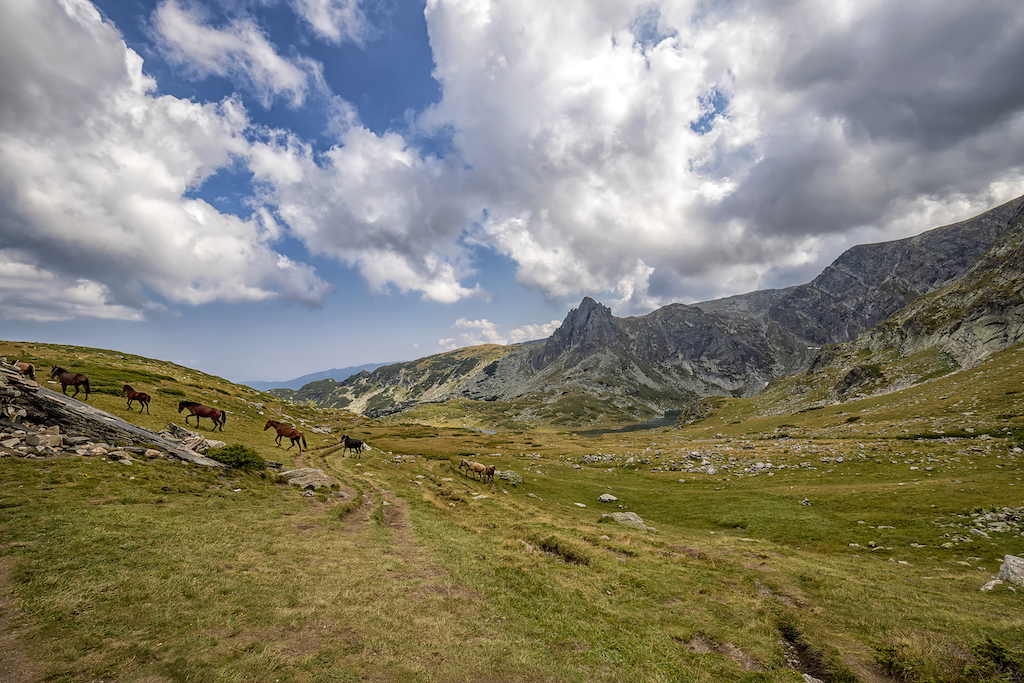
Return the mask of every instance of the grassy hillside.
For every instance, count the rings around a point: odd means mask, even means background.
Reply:
[[[281,461],[281,452],[274,443],[275,431],[262,432],[268,418],[291,423],[304,432],[311,446],[336,443],[341,429],[361,422],[356,416],[293,404],[270,394],[172,363],[113,351],[83,347],[0,341],[0,355],[11,361],[17,358],[35,364],[37,381],[51,389],[60,391],[60,384],[49,378],[51,365],[58,365],[89,376],[92,393],[89,404],[154,431],[162,430],[170,421],[184,427],[186,413],[176,412],[180,400],[194,401],[227,410],[227,420],[222,431],[211,432],[211,422],[204,418],[198,431],[213,438],[254,448],[271,461]],[[149,414],[140,411],[137,402],[130,411],[121,390],[125,383],[152,396]],[[190,418],[191,428],[195,426],[195,418]]]
[[[1006,554],[1024,554],[1020,429],[1024,423],[1024,348],[1010,349],[969,371],[946,374],[893,394],[815,405],[843,377],[805,376],[751,399],[715,399],[708,415],[683,428],[588,436],[508,419],[498,402],[450,402],[376,421],[293,405],[179,366],[107,351],[2,342],[0,355],[60,363],[96,375],[102,388],[126,381],[154,395],[153,417],[128,416],[155,428],[176,417],[177,391],[232,410],[222,439],[253,446],[269,459],[323,468],[339,485],[307,496],[268,473],[216,473],[166,460],[118,464],[96,458],[0,459],[0,595],[0,651],[33,681],[793,681],[804,671],[826,681],[1009,681],[1024,677],[1023,589],[1003,585],[982,593]],[[283,452],[261,428],[268,415],[283,412],[304,425],[333,430],[312,440],[310,453]],[[522,474],[522,484],[476,481],[457,468],[463,457]],[[335,445],[340,428],[368,442],[374,450],[347,459]],[[635,511],[651,529],[631,529],[601,515]],[[95,403],[122,416],[124,400],[102,392]],[[790,403],[798,381],[806,402]]]

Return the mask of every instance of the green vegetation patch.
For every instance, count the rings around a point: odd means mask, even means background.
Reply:
[[[235,444],[220,448],[210,449],[204,455],[232,467],[246,472],[265,469],[267,464],[263,457],[255,450],[246,446]]]

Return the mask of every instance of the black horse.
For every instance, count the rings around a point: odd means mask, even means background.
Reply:
[[[341,443],[343,444],[343,457],[346,450],[351,450],[355,453],[360,453],[364,448],[363,442],[357,439],[350,438],[347,434],[343,434]]]
[[[80,386],[84,384],[85,390],[85,399],[87,402],[90,391],[90,386],[88,378],[84,374],[71,372],[60,366],[52,366],[50,378],[57,377],[62,386],[62,393],[66,394],[66,386],[74,386],[75,390],[72,399],[78,395]]]

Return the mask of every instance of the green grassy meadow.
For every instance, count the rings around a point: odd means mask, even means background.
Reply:
[[[180,366],[112,351],[0,341],[0,355],[77,370],[95,378],[90,403],[153,430],[184,421],[176,402],[185,397],[229,410],[227,424],[212,437],[253,448],[269,461],[323,468],[339,485],[306,495],[273,472],[222,472],[164,460],[119,463],[95,457],[0,458],[0,591],[11,597],[0,605],[0,648],[39,681],[205,682],[210,681],[803,681],[802,672],[826,681],[1024,681],[1024,588],[1004,585],[983,593],[1006,554],[1024,555],[1024,519],[998,532],[978,525],[985,514],[1024,507],[1024,388],[1024,347],[1011,349],[970,370],[942,374],[894,393],[830,405],[791,402],[793,378],[752,399],[719,398],[710,416],[687,426],[586,437],[564,429],[520,426],[499,404],[463,402],[428,406],[380,420],[293,404]],[[291,422],[306,433],[309,452],[280,449],[262,425],[270,418]],[[457,468],[463,457],[521,473],[523,484],[478,481]],[[117,391],[124,382],[153,395],[152,415],[129,413]],[[372,446],[368,453],[345,458],[337,443],[343,430]],[[635,511],[652,530],[632,529],[601,516]],[[716,473],[692,471],[703,462]]]

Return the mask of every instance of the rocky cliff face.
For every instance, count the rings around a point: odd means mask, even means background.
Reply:
[[[951,355],[961,367],[969,367],[995,352],[1024,341],[1024,218],[1024,205],[1011,220],[1008,227],[992,245],[963,276],[907,307],[863,337],[864,344],[873,350],[894,349],[902,355],[910,355],[928,348],[936,348]]]
[[[587,297],[566,316],[560,328],[544,342],[510,347],[475,347],[362,373],[334,386],[319,383],[299,391],[294,397],[378,416],[422,403],[459,398],[488,401],[529,402],[535,412],[538,405],[559,406],[583,422],[613,415],[629,419],[680,408],[700,397],[718,395],[751,396],[761,391],[771,380],[808,368],[819,347],[851,340],[889,319],[900,322],[880,327],[875,346],[946,344],[966,358],[1021,339],[1020,270],[1024,197],[974,218],[899,241],[853,247],[808,284],[777,290],[767,290],[694,305],[672,304],[643,316],[616,319],[607,307]],[[911,303],[905,314],[892,318]],[[929,295],[940,291],[945,299]]]
[[[971,219],[935,229],[907,239],[854,247],[843,254],[811,282],[788,290],[769,309],[766,315],[799,339],[813,345],[848,341],[885,320],[919,297],[944,286],[965,273],[1005,230],[1009,221],[1024,202],[1019,198]]]

